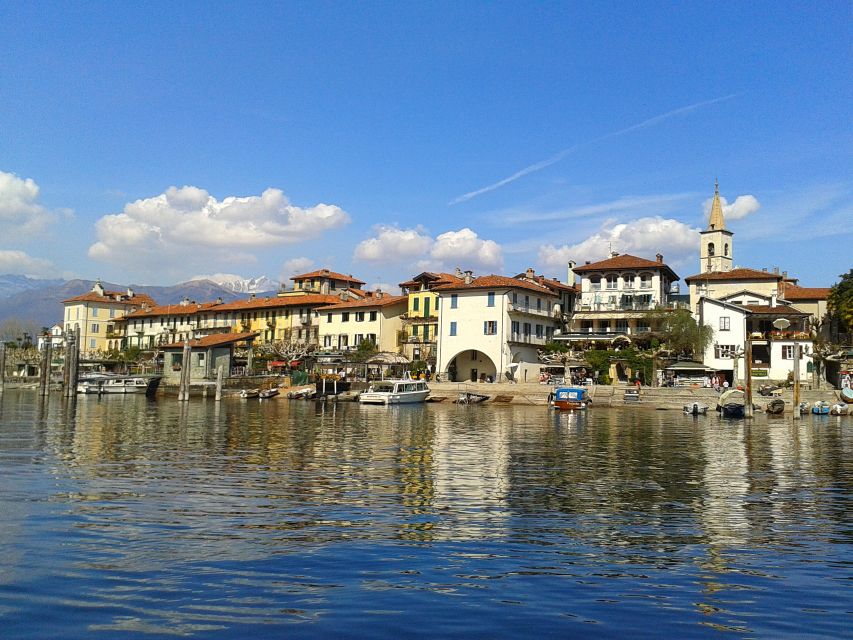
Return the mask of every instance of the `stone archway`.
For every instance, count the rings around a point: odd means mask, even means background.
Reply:
[[[498,373],[496,366],[491,358],[482,351],[468,349],[459,352],[449,360],[447,369],[442,373],[448,381],[464,382],[469,381],[496,381]]]

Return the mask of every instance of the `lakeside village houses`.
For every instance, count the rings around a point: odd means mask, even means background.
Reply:
[[[405,361],[424,361],[444,379],[482,381],[532,381],[539,372],[539,350],[550,341],[567,342],[580,359],[584,349],[648,344],[655,332],[654,319],[661,309],[689,308],[699,322],[712,327],[715,334],[702,358],[704,371],[716,371],[732,382],[745,379],[743,346],[748,336],[753,342],[753,376],[757,381],[786,380],[793,368],[794,344],[803,345],[802,372],[812,371],[813,335],[823,335],[829,330],[824,321],[829,288],[803,288],[785,273],[734,266],[734,234],[726,227],[717,184],[707,228],[700,234],[700,273],[685,278],[690,295],[680,295],[679,278],[660,253],[651,259],[613,252],[605,259],[580,265],[569,261],[565,281],[536,274],[532,269],[512,277],[490,274],[475,277],[471,271],[448,273],[423,272],[400,284],[402,295],[364,290],[365,281],[326,269],[293,276],[293,289],[283,289],[275,296],[199,303],[185,299],[180,304],[158,305],[148,296],[131,291],[105,291],[98,281],[88,293],[64,301],[64,332],[81,329],[81,350],[92,354],[134,346],[144,350],[173,346],[187,339],[221,342],[287,343],[303,345],[319,357],[341,362],[365,340]]]

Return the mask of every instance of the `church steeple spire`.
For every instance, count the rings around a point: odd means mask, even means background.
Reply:
[[[725,228],[723,213],[719,193],[718,181],[715,178],[715,191],[711,207],[708,230],[711,231],[720,230],[724,230]]]

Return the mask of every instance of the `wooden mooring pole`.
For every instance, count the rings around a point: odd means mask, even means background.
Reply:
[[[178,400],[181,401],[189,401],[190,376],[191,354],[191,349],[188,339],[184,345],[183,349],[180,381],[179,385]]]
[[[6,351],[6,346],[5,342],[0,342],[0,392],[4,391],[5,379],[5,373]]]
[[[223,381],[224,375],[224,368],[221,364],[217,369],[217,373],[215,393],[215,401],[220,401],[222,396]]]
[[[752,373],[752,366],[753,362],[752,355],[752,340],[748,338],[746,341],[745,358],[745,417],[749,418],[753,418]]]
[[[793,378],[793,417],[795,420],[800,419],[801,415],[800,406],[800,367],[801,347],[799,343],[795,342],[794,347]]]
[[[45,343],[42,354],[41,366],[39,382],[39,395],[44,396],[48,395],[49,392],[50,378],[51,358],[52,346],[49,341]]]

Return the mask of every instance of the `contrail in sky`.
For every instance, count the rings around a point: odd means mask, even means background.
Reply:
[[[582,147],[600,142],[655,125],[674,116],[686,113],[707,106],[737,97],[742,94],[732,94],[697,103],[679,108],[651,118],[634,125],[583,143],[579,143],[561,151],[551,157],[528,166],[497,182],[477,190],[466,193],[452,200],[449,204],[452,205],[467,201],[482,194],[495,190],[520,178],[543,169],[556,163]]]

